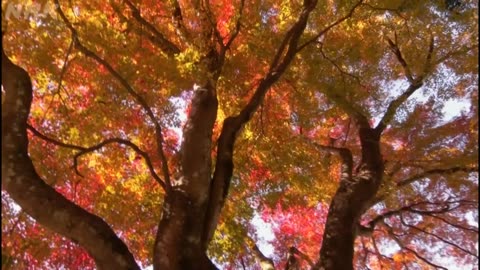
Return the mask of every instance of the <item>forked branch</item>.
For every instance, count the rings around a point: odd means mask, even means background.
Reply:
[[[183,13],[180,5],[178,1],[179,0],[173,0],[173,10],[172,17],[174,26],[176,30],[177,36],[184,42],[188,45],[190,42],[190,35],[188,31],[185,26],[183,19]]]
[[[211,9],[210,5],[210,1],[201,1],[204,14],[205,17],[210,25],[210,31],[212,31],[217,41],[218,45],[222,48],[224,47],[223,40],[223,38],[219,31],[217,27],[217,22],[215,18],[215,16]]]
[[[409,65],[407,63],[398,45],[398,40],[396,32],[395,31],[394,36],[395,41],[393,41],[388,37],[386,37],[389,46],[392,51],[395,55],[398,61],[401,65],[405,73],[405,75],[410,83],[413,84],[417,81],[416,80],[413,75]]]
[[[395,32],[395,42],[387,37],[387,41],[391,49],[404,70],[408,81],[409,81],[409,87],[402,94],[392,101],[389,104],[385,113],[375,129],[381,134],[393,119],[399,107],[412,95],[420,88],[423,86],[423,81],[425,77],[430,73],[432,69],[435,65],[432,64],[432,59],[434,51],[434,36],[431,34],[430,39],[429,47],[424,65],[423,73],[415,78],[410,68],[400,50],[398,43],[397,35]]]
[[[352,176],[353,160],[351,151],[347,148],[341,148],[330,146],[322,145],[311,141],[305,138],[304,140],[308,143],[313,146],[318,150],[321,151],[327,151],[333,153],[339,154],[342,160],[341,171],[341,177],[343,178],[350,179]]]
[[[472,205],[475,203],[467,200],[445,200],[447,201],[434,202],[426,201],[422,201],[410,204],[397,209],[387,211],[377,216],[368,222],[367,226],[359,225],[361,229],[370,231],[374,229],[376,225],[380,223],[384,224],[384,220],[393,216],[399,216],[403,213],[407,212],[419,215],[431,215],[444,214],[455,210],[462,206],[467,206]]]
[[[425,215],[432,217],[433,219],[437,219],[449,225],[458,229],[472,232],[478,234],[479,232],[478,228],[477,228],[467,225],[458,224],[451,221],[446,218],[443,217],[432,213],[428,213]]]
[[[297,52],[301,51],[303,49],[309,45],[310,45],[318,41],[318,39],[324,35],[330,30],[344,21],[353,16],[354,11],[363,3],[363,0],[360,0],[351,8],[347,14],[337,20],[326,27],[320,31],[313,37],[297,48]]]
[[[377,132],[382,133],[391,121],[393,120],[396,113],[399,107],[417,90],[424,85],[423,84],[422,82],[418,82],[414,84],[410,84],[406,91],[389,103],[389,104],[386,111],[378,124],[375,128]]]
[[[440,64],[453,57],[458,56],[464,55],[471,51],[471,50],[478,49],[478,43],[477,43],[470,46],[462,47],[461,49],[455,50],[451,50],[441,57],[440,57],[433,62],[432,67]]]
[[[407,227],[417,231],[422,232],[422,233],[433,237],[444,243],[449,245],[461,251],[466,254],[470,255],[478,259],[478,255],[475,254],[470,251],[451,241],[432,232],[430,232],[425,229],[418,226],[413,225],[406,222],[402,215],[400,213],[400,219],[402,224]]]
[[[241,20],[243,15],[243,11],[245,2],[245,0],[240,0],[240,4],[238,17],[236,22],[235,27],[229,38],[227,42],[223,48],[223,53],[221,54],[224,54],[226,50],[228,50],[240,31],[241,25]]]
[[[83,176],[78,170],[78,159],[82,156],[88,153],[98,150],[107,145],[114,143],[127,146],[131,148],[139,155],[144,159],[149,170],[152,176],[161,186],[166,191],[166,186],[164,182],[156,173],[153,165],[148,154],[140,149],[137,145],[128,140],[123,139],[119,138],[112,138],[104,141],[100,143],[90,147],[82,149],[81,151],[74,156],[74,167],[75,171],[78,175]]]
[[[219,219],[220,211],[224,204],[228,191],[229,185],[233,171],[233,151],[236,138],[241,129],[252,117],[262,102],[269,88],[276,83],[292,61],[297,51],[298,42],[307,24],[308,18],[310,14],[317,4],[317,0],[305,0],[302,10],[296,22],[286,34],[282,43],[278,49],[273,61],[268,72],[258,85],[253,95],[245,106],[237,115],[227,117],[224,121],[221,133],[218,140],[216,164],[213,176],[210,194],[210,198],[205,227],[203,243],[208,244],[212,237]]]
[[[387,224],[384,225],[387,227],[388,234],[401,248],[411,253],[416,257],[425,263],[437,269],[448,270],[448,269],[444,267],[434,263],[428,259],[419,254],[417,251],[404,244],[402,240],[400,239],[399,235],[394,232],[392,228]]]

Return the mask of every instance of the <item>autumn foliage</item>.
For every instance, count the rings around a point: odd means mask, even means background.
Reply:
[[[285,0],[281,1],[205,0],[18,1],[2,0],[2,269],[252,269],[478,269],[478,1]]]

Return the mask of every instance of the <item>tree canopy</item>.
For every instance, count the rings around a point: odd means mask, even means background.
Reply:
[[[177,269],[474,269],[478,264],[478,1],[338,0],[228,0],[138,0],[40,1],[2,0],[2,269]]]

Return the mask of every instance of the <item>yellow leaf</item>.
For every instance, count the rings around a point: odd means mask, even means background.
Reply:
[[[91,168],[95,167],[97,163],[95,158],[91,158],[93,159],[90,159],[88,163],[88,167]]]
[[[108,193],[115,194],[115,189],[110,185],[106,187],[106,190]]]
[[[77,128],[73,127],[72,126],[69,130],[69,137],[73,140],[79,139],[79,130]]]

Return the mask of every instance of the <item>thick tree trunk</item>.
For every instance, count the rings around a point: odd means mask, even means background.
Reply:
[[[355,180],[346,180],[342,181],[331,203],[325,229],[321,251],[319,264],[316,265],[314,269],[349,270],[354,268],[352,264],[354,249],[355,231],[359,218],[363,213],[368,202],[373,197],[377,190],[374,179],[357,179]]]
[[[184,139],[181,146],[179,175],[176,177],[174,185],[168,188],[164,201],[162,216],[157,233],[154,250],[154,269],[182,270],[186,269],[217,269],[206,255],[207,243],[203,240],[203,235],[210,193],[212,163],[211,158],[212,131],[216,118],[218,104],[215,93],[214,83],[210,83],[195,90],[191,105],[190,115],[184,128]]]
[[[319,261],[312,269],[318,270],[353,270],[354,241],[359,220],[366,209],[370,202],[375,196],[382,180],[383,168],[383,162],[380,150],[380,132],[374,129],[368,128],[360,128],[360,138],[362,149],[362,160],[359,171],[352,177],[351,166],[348,168],[349,172],[342,170],[342,176],[339,187],[331,202],[327,219]]]
[[[211,269],[217,269],[206,256],[206,250],[202,244],[201,239],[203,228],[203,217],[205,214],[205,205],[196,205],[181,191],[172,191],[172,193],[167,195],[164,202],[163,212],[156,239],[154,261],[155,269],[170,269],[168,270],[195,269],[204,270]]]

